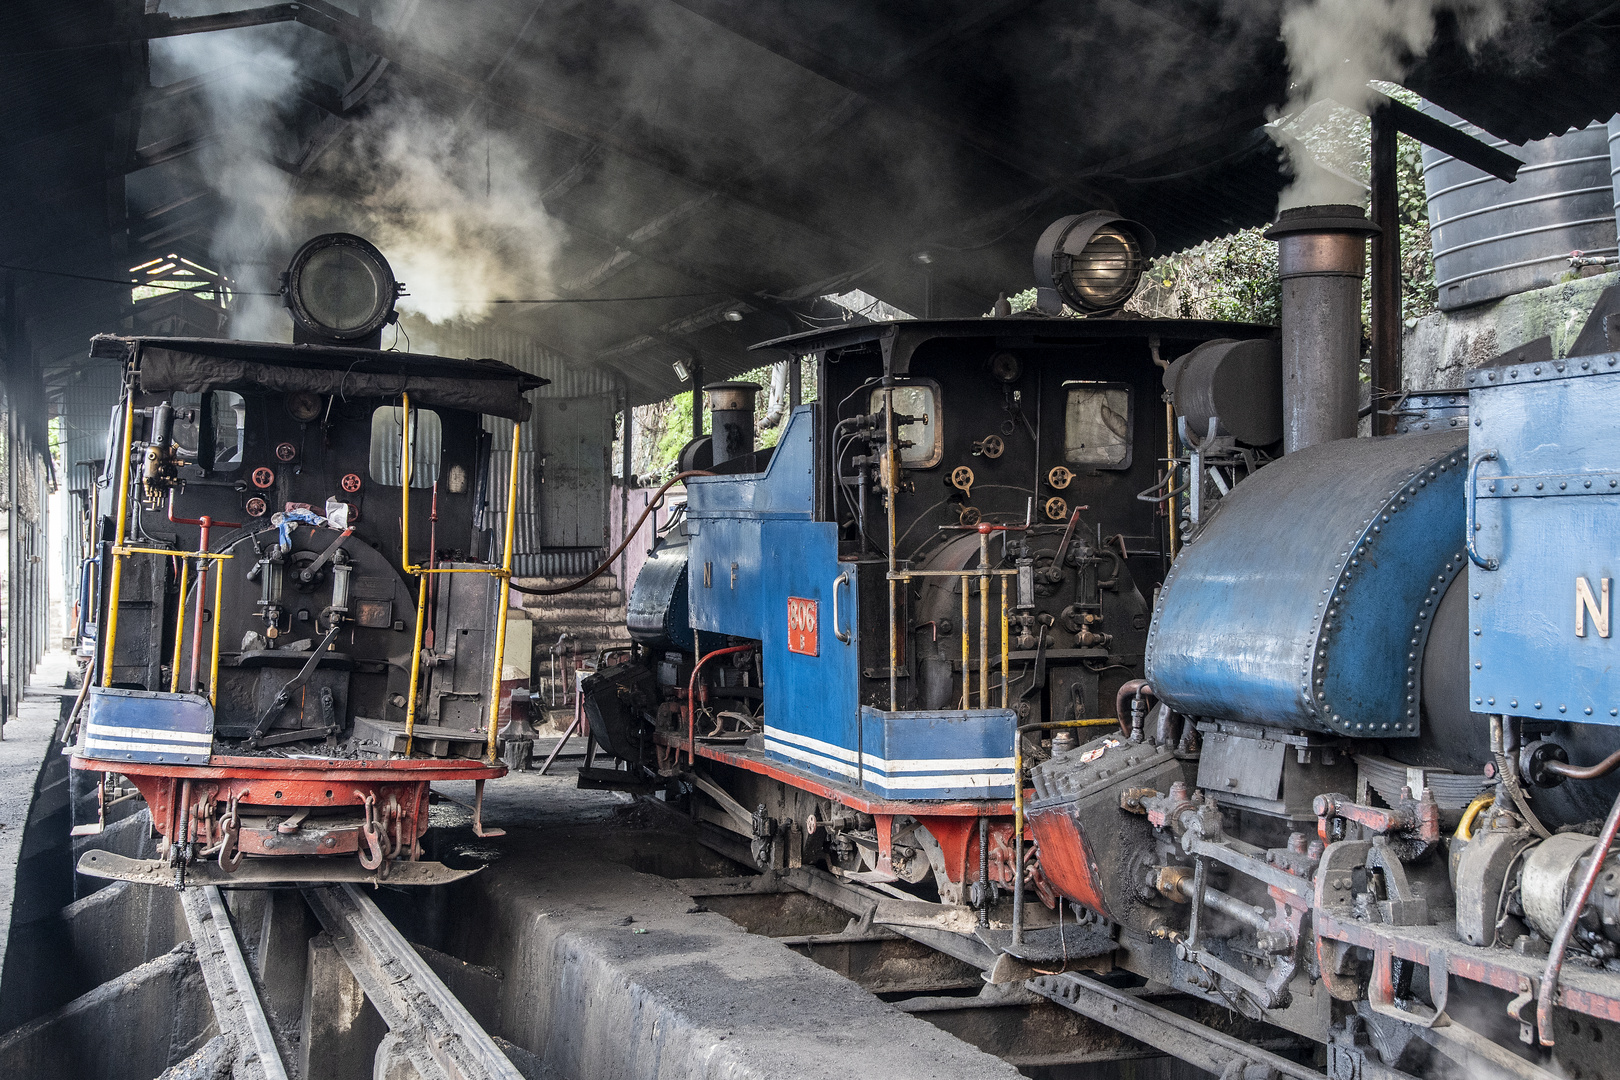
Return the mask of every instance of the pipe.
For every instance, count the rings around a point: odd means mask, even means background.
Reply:
[[[717,649],[705,655],[694,665],[689,681],[687,704],[688,730],[688,750],[689,764],[695,764],[695,717],[696,683],[699,672],[706,662],[715,657],[754,649],[753,645],[742,645]]]
[[[519,451],[522,425],[514,420],[513,426],[502,566],[501,571],[494,660],[492,666],[486,761],[493,766],[496,759],[498,717],[510,594],[510,579],[514,553],[516,496],[519,470]]]
[[[962,692],[961,707],[964,712],[970,707],[971,678],[970,625],[970,599],[969,578],[965,575],[959,578],[961,589],[962,603],[961,624],[962,646]]]
[[[979,601],[979,672],[980,676],[979,707],[984,710],[990,707],[990,689],[988,675],[988,634],[989,628],[988,607],[989,603],[988,588],[990,581],[988,570],[989,551],[988,546],[989,532],[984,530],[979,530],[980,562],[978,577],[980,594]]]
[[[1597,878],[1620,829],[1620,796],[1617,796],[1582,874],[1579,886],[1566,908],[1554,939],[1540,986],[1537,1001],[1537,1025],[1539,1041],[1544,1046],[1555,1045],[1552,1030],[1552,1010],[1565,951],[1580,915],[1584,909]]]
[[[889,622],[889,700],[891,712],[898,711],[898,686],[896,669],[898,665],[898,583],[895,577],[897,566],[896,514],[899,477],[897,437],[893,401],[894,390],[892,377],[884,378],[883,401],[885,439],[884,468],[887,521],[887,566]],[[981,669],[981,705],[984,693],[983,673]],[[981,639],[981,663],[983,659],[984,643]],[[985,542],[981,539],[981,549]]]
[[[1581,767],[1554,760],[1544,761],[1542,766],[1547,771],[1570,779],[1585,780],[1598,778],[1606,775],[1620,765],[1620,750],[1593,766]]]
[[[614,561],[627,547],[650,515],[654,515],[660,506],[662,497],[671,486],[692,477],[714,476],[714,472],[702,470],[690,470],[679,473],[664,483],[648,502],[642,513],[633,526],[627,530],[618,548],[609,554],[603,562],[585,576],[566,585],[554,588],[535,588],[511,584],[507,578],[510,589],[523,595],[550,596],[563,594],[581,588],[611,567]]]
[[[1365,239],[1378,232],[1358,206],[1334,204],[1285,209],[1264,236],[1277,241],[1280,267],[1284,434],[1285,454],[1324,442],[1357,436],[1361,339],[1360,295],[1365,269]]]
[[[1122,684],[1116,695],[1116,718],[1123,734],[1128,736],[1131,731],[1131,723],[1126,717],[1126,707],[1125,702],[1128,697],[1147,696],[1158,699],[1147,679],[1134,679]]]

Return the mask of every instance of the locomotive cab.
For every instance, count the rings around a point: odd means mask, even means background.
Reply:
[[[586,707],[598,738],[636,767],[696,785],[694,813],[747,837],[761,865],[821,862],[959,904],[1015,888],[1014,781],[1019,754],[1038,760],[1082,725],[1103,723],[1142,668],[1153,592],[1171,561],[1177,527],[1166,463],[1171,428],[1164,400],[1166,370],[1201,348],[1276,350],[1271,327],[1182,321],[1028,317],[877,324],[793,337],[759,346],[816,358],[820,401],[795,408],[776,448],[759,452],[726,436],[733,412],[753,417],[736,384],[710,386],[712,469],[688,478],[686,513],[641,572],[630,601],[630,626],[643,655],[588,682]],[[986,860],[969,843],[976,820],[986,820]]]

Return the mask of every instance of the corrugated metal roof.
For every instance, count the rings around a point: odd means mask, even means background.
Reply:
[[[1289,76],[1274,5],[1136,0],[1085,1],[880,0],[807,5],[793,0],[607,0],[536,7],[534,0],[376,4],[376,20],[421,53],[397,55],[369,94],[339,116],[319,86],[278,103],[284,161],[323,146],[295,183],[333,227],[374,194],[351,165],[349,137],[386,106],[407,100],[463,133],[489,129],[523,154],[562,239],[544,296],[614,303],[499,307],[486,325],[430,330],[441,352],[494,355],[554,380],[547,396],[626,390],[639,403],[682,389],[670,365],[697,362],[718,379],[755,367],[748,344],[801,329],[819,294],[859,288],[915,315],[972,316],[1029,283],[1029,250],[1042,227],[1056,217],[1100,204],[1142,220],[1170,251],[1269,220],[1284,179],[1275,147],[1256,130],[1287,95]],[[24,197],[0,225],[4,261],[107,272],[129,257],[120,199],[126,186],[138,231],[207,254],[223,226],[252,208],[190,153],[120,178],[139,138],[221,136],[189,95],[173,94],[143,112],[131,108],[146,79],[143,46],[101,44],[138,31],[141,0],[91,0],[74,6],[22,0],[0,15],[0,36],[20,52],[0,68],[0,190]],[[1521,12],[1495,42],[1472,48],[1444,16],[1436,44],[1405,81],[1425,97],[1515,142],[1620,111],[1620,27],[1607,0],[1552,0]],[[82,328],[114,331],[125,310],[116,288],[85,284],[71,305],[34,285],[44,350],[58,363]],[[273,38],[310,78],[330,84],[368,58],[304,26],[283,26]],[[269,276],[302,235],[271,243],[258,273]],[[221,196],[157,212],[214,184]]]

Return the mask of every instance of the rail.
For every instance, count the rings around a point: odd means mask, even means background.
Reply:
[[[423,1080],[522,1080],[522,1075],[410,944],[367,896],[352,884],[303,890],[304,898],[383,1021],[401,1041],[401,1048]]]
[[[220,1033],[234,1035],[238,1041],[236,1076],[258,1080],[288,1080],[288,1075],[252,979],[219,887],[213,885],[181,889],[179,897]]]

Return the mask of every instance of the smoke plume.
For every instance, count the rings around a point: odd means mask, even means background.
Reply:
[[[1295,179],[1281,195],[1279,208],[1335,202],[1366,203],[1366,149],[1361,124],[1353,115],[1366,111],[1377,94],[1367,83],[1376,80],[1398,82],[1413,61],[1425,54],[1435,38],[1437,16],[1447,12],[1455,19],[1465,44],[1471,48],[1495,35],[1506,21],[1508,0],[1303,0],[1284,9],[1280,25],[1291,76],[1290,100],[1283,113],[1268,129],[1289,155]]]
[[[327,116],[300,98],[300,79],[312,76],[306,28],[280,25],[155,40],[150,47],[155,86],[201,76],[205,80],[191,107],[191,123],[216,134],[195,157],[196,182],[210,189],[223,206],[209,253],[238,284],[229,333],[236,338],[288,341],[291,323],[276,294],[279,274],[300,243],[323,231],[353,231],[378,245],[409,292],[398,305],[437,323],[484,318],[495,299],[547,295],[563,231],[541,203],[535,165],[522,144],[490,126],[488,112],[480,108],[435,113],[403,94],[390,98],[376,90],[360,109],[344,117]],[[166,4],[171,15],[204,14],[230,5],[199,2]],[[341,87],[348,72],[332,62],[322,81]]]

